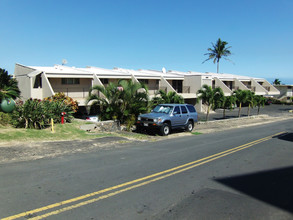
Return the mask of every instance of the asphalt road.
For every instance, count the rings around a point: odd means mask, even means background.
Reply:
[[[11,217],[6,219],[184,219],[293,219],[293,144],[293,119],[280,122],[254,127],[166,140],[152,143],[141,143],[116,149],[102,150],[88,154],[77,154],[54,158],[0,165],[0,218]]]

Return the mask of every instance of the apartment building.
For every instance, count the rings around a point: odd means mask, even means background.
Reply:
[[[274,85],[274,87],[278,89],[280,92],[279,94],[275,96],[277,98],[283,101],[287,101],[289,102],[293,96],[293,85],[289,85],[291,84],[287,85]]]
[[[139,69],[141,70],[133,70],[118,68],[106,69],[95,67],[78,68],[60,65],[56,65],[52,67],[34,66],[27,66],[16,63],[15,68],[14,77],[18,80],[22,98],[24,100],[32,98],[42,99],[54,95],[55,93],[62,92],[78,101],[79,106],[86,106],[85,102],[90,88],[95,85],[107,86],[111,82],[116,82],[121,79],[132,80],[135,82],[143,82],[148,86],[150,98],[154,97],[159,90],[163,90],[167,92],[173,91],[180,95],[184,98],[186,103],[195,105],[198,111],[202,111],[203,107],[200,103],[196,104],[197,95],[197,91],[205,84],[212,86],[213,88],[218,87],[222,88],[226,96],[231,95],[237,89],[254,91],[256,95],[272,96],[281,94],[278,90],[266,80],[262,78],[256,78],[227,74],[206,73],[192,72],[181,72],[172,70],[166,71],[164,67],[161,71]]]

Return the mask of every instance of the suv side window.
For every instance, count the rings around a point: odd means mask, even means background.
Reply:
[[[181,106],[182,114],[187,114],[188,112],[185,106]]]
[[[191,105],[187,105],[187,107],[189,111],[190,112],[192,113],[197,111],[195,109],[194,106]]]
[[[179,106],[176,106],[173,112],[175,114],[180,114],[180,110]]]

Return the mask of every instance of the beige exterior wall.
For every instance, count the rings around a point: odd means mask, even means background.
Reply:
[[[235,80],[234,78],[235,86],[236,90],[248,90],[247,86],[245,84],[239,80],[235,78]]]
[[[80,84],[72,84],[74,85],[68,84],[62,84],[62,79],[60,78],[49,78],[49,81],[51,85],[54,92],[55,93],[62,92],[66,95],[72,98],[85,98],[88,96],[89,90],[92,85],[92,79],[84,78],[80,78]]]
[[[221,80],[216,77],[215,78],[215,86],[220,88],[222,89],[225,96],[229,96],[233,93],[232,92]]]
[[[173,88],[169,82],[173,83],[172,82],[172,80],[168,80],[168,82],[165,78],[161,77],[160,89],[164,89],[162,90],[166,89],[167,92],[172,91],[176,92],[174,88]]]
[[[19,76],[14,78],[18,81],[18,86],[21,92],[21,99],[26,100],[30,98],[34,98],[32,97],[31,96],[31,85],[30,78],[27,76]]]

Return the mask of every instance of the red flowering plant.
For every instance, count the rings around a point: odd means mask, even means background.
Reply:
[[[70,97],[66,96],[65,94],[61,92],[62,93],[57,93],[54,95],[50,97],[45,98],[44,100],[47,101],[58,101],[63,102],[67,105],[70,106],[73,112],[77,112],[78,108],[78,104],[76,100],[74,100]]]

